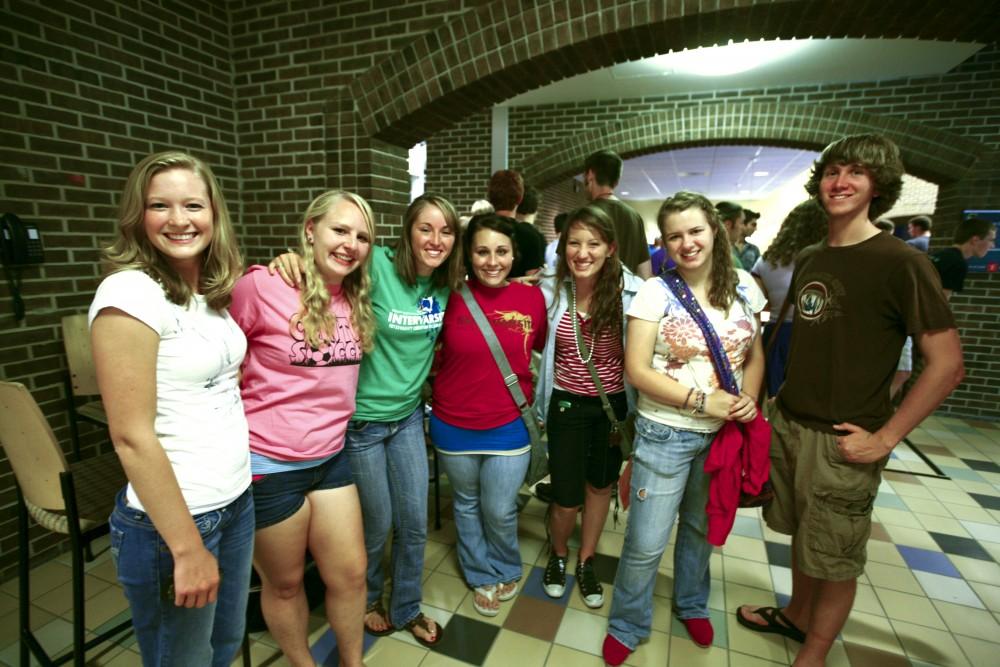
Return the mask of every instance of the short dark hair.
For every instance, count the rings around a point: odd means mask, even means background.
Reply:
[[[930,217],[925,215],[921,215],[911,218],[907,223],[914,226],[922,230],[922,232],[927,232],[931,230],[932,225],[932,221]]]
[[[487,198],[497,211],[514,210],[522,201],[524,194],[524,184],[522,176],[515,170],[499,170],[492,175],[489,181]]]
[[[592,171],[596,180],[599,185],[607,186],[613,188],[617,186],[621,178],[623,161],[615,152],[606,149],[595,152],[588,157],[584,164],[584,174],[588,171]]]
[[[745,223],[749,223],[753,221],[757,220],[761,217],[761,213],[750,210],[744,207]]]
[[[520,214],[528,215],[537,213],[539,201],[539,193],[533,186],[525,185],[522,199],[516,211]]]
[[[962,245],[974,237],[986,238],[994,227],[994,223],[981,218],[972,217],[961,221],[957,227],[954,236],[954,244]]]
[[[744,209],[740,205],[727,201],[721,201],[715,204],[715,207],[719,214],[722,221],[732,221],[736,220]]]
[[[870,220],[879,218],[891,209],[897,200],[901,192],[904,169],[897,145],[884,136],[876,134],[860,134],[847,136],[828,145],[814,165],[809,179],[805,187],[808,193],[814,197],[819,197],[819,184],[826,168],[832,164],[860,164],[870,171],[876,195],[871,201],[868,214]]]
[[[557,234],[561,234],[566,225],[566,222],[568,217],[568,213],[564,212],[557,214],[554,218],[553,222],[555,231]]]

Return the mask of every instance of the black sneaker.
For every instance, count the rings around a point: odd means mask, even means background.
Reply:
[[[552,483],[540,482],[534,486],[534,495],[543,502],[547,503],[551,503],[553,499],[551,491]]]
[[[550,555],[543,577],[543,589],[548,596],[554,598],[561,598],[565,592],[566,580],[566,564],[567,558],[559,556],[553,552]]]
[[[576,576],[584,603],[591,608],[598,608],[602,606],[604,602],[603,589],[594,571],[592,556],[585,561],[578,560],[576,571]]]

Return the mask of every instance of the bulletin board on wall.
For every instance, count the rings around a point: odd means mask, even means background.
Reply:
[[[988,220],[996,227],[998,240],[994,242],[994,245],[983,258],[973,257],[968,258],[968,273],[993,273],[1000,272],[1000,209],[969,209],[963,211],[963,220],[974,218]]]

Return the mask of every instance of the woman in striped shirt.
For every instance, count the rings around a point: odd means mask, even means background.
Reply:
[[[603,590],[593,570],[593,555],[609,509],[612,485],[617,481],[622,460],[621,450],[610,443],[611,425],[586,362],[591,361],[618,419],[622,421],[635,401],[627,395],[624,374],[624,335],[623,314],[643,281],[619,262],[613,224],[607,214],[595,206],[586,206],[571,213],[559,241],[555,275],[549,275],[541,282],[549,317],[548,334],[537,386],[535,405],[540,418],[546,420],[553,501],[550,514],[551,554],[542,580],[546,594],[559,599],[565,592],[568,540],[575,526],[578,510],[583,506],[582,537],[575,575],[585,604],[593,609],[603,605]],[[576,329],[583,335],[584,347],[577,344]]]

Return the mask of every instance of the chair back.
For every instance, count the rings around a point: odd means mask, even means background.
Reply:
[[[93,359],[90,335],[86,313],[81,313],[62,317],[62,328],[65,352],[71,379],[72,392],[74,396],[90,396],[99,395],[99,388],[97,383],[96,368]]]
[[[63,511],[65,507],[60,480],[60,473],[68,470],[67,461],[53,432],[35,400],[22,383],[0,381],[0,442],[26,500],[33,505],[52,511]]]

